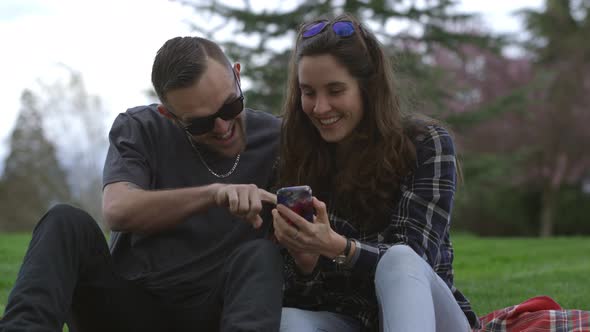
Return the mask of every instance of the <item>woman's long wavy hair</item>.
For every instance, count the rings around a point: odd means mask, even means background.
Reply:
[[[279,172],[279,184],[283,186],[301,185],[306,184],[311,186],[315,195],[324,200],[331,199],[336,208],[336,213],[352,222],[362,229],[378,229],[388,222],[389,212],[396,200],[402,178],[412,172],[415,167],[416,151],[411,138],[420,131],[415,121],[403,114],[394,84],[393,70],[389,59],[376,37],[349,14],[342,14],[329,22],[352,21],[356,31],[351,37],[341,37],[335,34],[330,25],[317,35],[309,38],[302,38],[302,32],[310,23],[302,25],[297,36],[295,49],[291,57],[287,93],[283,111]],[[340,144],[338,156],[347,156],[336,160],[336,144],[324,141],[303,110],[298,75],[298,63],[304,56],[332,55],[358,81],[363,100],[364,112],[363,118],[351,136],[347,137],[344,144]]]

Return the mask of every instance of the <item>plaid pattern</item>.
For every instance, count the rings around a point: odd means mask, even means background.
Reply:
[[[530,299],[520,304],[497,310],[487,315],[480,318],[481,328],[473,329],[473,332],[519,332],[523,331],[538,332],[549,331],[562,332],[590,332],[590,312],[578,310],[564,310],[554,301],[550,298],[545,296],[538,296]]]
[[[389,224],[379,232],[371,233],[361,232],[350,223],[334,214],[333,206],[329,203],[331,227],[339,234],[357,240],[357,249],[347,267],[341,267],[325,257],[321,257],[315,271],[307,277],[299,274],[291,257],[285,253],[285,306],[313,310],[323,310],[342,313],[356,318],[360,321],[364,331],[373,331],[378,329],[378,309],[373,281],[377,265],[382,255],[394,244],[407,244],[422,257],[447,284],[472,325],[477,325],[477,318],[468,301],[453,285],[453,250],[449,234],[451,213],[456,181],[456,164],[454,147],[452,139],[446,130],[437,126],[428,126],[425,134],[419,136],[415,139],[417,156],[417,167],[413,174],[402,181],[400,198],[393,206]]]

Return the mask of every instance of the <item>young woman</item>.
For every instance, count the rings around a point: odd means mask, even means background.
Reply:
[[[392,67],[381,45],[371,32],[350,15],[344,14],[333,20],[320,20],[304,24],[298,34],[289,72],[289,84],[284,113],[281,143],[280,182],[281,186],[310,185],[315,195],[313,202],[316,214],[312,224],[282,205],[273,210],[275,237],[287,249],[285,297],[280,331],[346,331],[377,330],[380,326],[383,331],[466,331],[478,323],[467,299],[453,285],[453,251],[449,234],[451,211],[456,182],[457,168],[453,141],[446,130],[433,122],[409,117],[402,113],[394,84]]]

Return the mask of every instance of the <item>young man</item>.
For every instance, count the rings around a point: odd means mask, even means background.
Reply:
[[[82,211],[66,205],[59,205],[50,210],[37,225],[0,325],[0,331],[60,331],[65,320],[73,331],[275,331],[279,328],[282,294],[282,262],[277,247],[266,239],[269,223],[261,218],[263,202],[275,203],[276,197],[263,189],[270,186],[277,153],[280,121],[272,115],[244,108],[240,80],[240,65],[230,63],[217,44],[195,36],[168,40],[157,53],[152,70],[152,82],[162,104],[132,108],[117,117],[109,134],[110,146],[104,169],[103,215],[112,232],[110,251],[95,221]]]

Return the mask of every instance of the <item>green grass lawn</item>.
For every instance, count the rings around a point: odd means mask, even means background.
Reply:
[[[26,234],[0,234],[0,316],[3,315],[8,294],[13,284],[23,257],[30,239],[30,235]]]
[[[590,237],[577,237],[542,239],[524,238],[481,238],[466,236],[457,236],[453,239],[455,251],[455,284],[471,301],[477,314],[481,316],[494,310],[516,304],[536,295],[548,295],[558,302],[563,308],[590,310],[590,283],[588,279],[590,272]]]
[[[478,315],[482,316],[490,311],[519,303],[528,298],[539,295],[549,295],[565,308],[574,309],[590,310],[590,284],[587,279],[590,274],[590,238],[585,237],[545,239],[510,238],[481,238],[462,235],[453,237],[455,250],[455,284],[471,301]],[[0,234],[0,315],[4,312],[7,296],[18,272],[18,268],[30,239],[30,235],[14,234]]]

